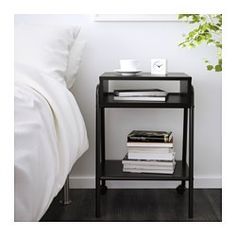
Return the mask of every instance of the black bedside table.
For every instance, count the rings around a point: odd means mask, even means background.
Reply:
[[[165,76],[159,76],[148,73],[142,73],[132,76],[124,76],[114,72],[106,72],[99,77],[99,84],[97,85],[96,96],[96,216],[100,217],[100,195],[105,193],[107,189],[105,184],[106,180],[136,180],[159,181],[181,181],[181,184],[177,188],[177,193],[182,194],[185,192],[185,182],[189,181],[189,203],[188,212],[189,218],[193,218],[193,184],[194,178],[193,171],[194,157],[193,159],[194,144],[193,140],[194,136],[194,90],[192,84],[192,78],[184,73],[169,73]],[[107,160],[105,156],[105,108],[174,108],[183,109],[183,135],[182,156],[182,160],[176,161],[176,165],[174,173],[172,175],[160,174],[132,173],[122,172],[122,160]],[[113,93],[109,92],[109,82],[114,80],[127,81],[179,81],[180,85],[179,91],[174,93],[169,93],[166,102],[140,101],[123,101],[114,100],[114,96]],[[187,142],[187,132],[189,132],[189,166],[186,159]]]

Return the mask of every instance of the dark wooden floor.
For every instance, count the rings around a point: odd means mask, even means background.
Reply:
[[[72,203],[72,205],[64,206],[59,203],[59,199],[61,198],[61,193],[56,197],[47,211],[41,220],[42,221],[222,221],[222,193],[221,189],[194,189],[194,219],[188,219],[188,190],[182,195],[177,194],[176,189],[128,189],[109,189],[106,194],[101,196],[101,218],[95,218],[95,189],[80,189],[76,190],[70,190]]]

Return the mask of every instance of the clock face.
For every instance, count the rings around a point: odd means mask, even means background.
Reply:
[[[153,68],[154,70],[158,70],[162,69],[163,65],[163,63],[159,61],[155,61],[153,64]]]
[[[166,74],[166,59],[152,59],[151,62],[151,73],[154,74],[158,74],[162,75]]]

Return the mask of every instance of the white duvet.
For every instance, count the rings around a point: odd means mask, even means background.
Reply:
[[[64,184],[67,176],[76,160],[88,149],[88,142],[85,124],[77,103],[69,90],[62,84],[44,74],[30,68],[25,67],[21,65],[16,65],[15,70],[15,159],[14,165],[15,197],[14,207],[15,209],[15,221],[38,221],[43,215],[52,201]]]

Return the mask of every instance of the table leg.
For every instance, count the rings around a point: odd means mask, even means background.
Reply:
[[[185,171],[186,163],[186,158],[187,142],[187,133],[188,117],[188,109],[186,108],[184,108],[183,121],[183,133],[182,150],[182,169],[184,174],[186,170]],[[183,180],[181,184],[184,189],[185,189],[185,180]]]
[[[101,108],[101,173],[104,174],[105,164],[105,109],[103,108]],[[105,190],[106,188],[106,184],[105,180],[102,180],[102,189]],[[105,194],[105,191],[101,191],[104,192]]]
[[[194,109],[193,105],[190,109],[189,120],[189,218],[192,218],[193,216],[193,184],[194,180],[193,177],[194,159],[194,144],[193,146],[194,140]]]
[[[99,86],[97,86],[96,97],[96,159],[96,182],[95,206],[95,213],[96,217],[100,217],[100,184],[101,166],[101,110],[99,106]]]

